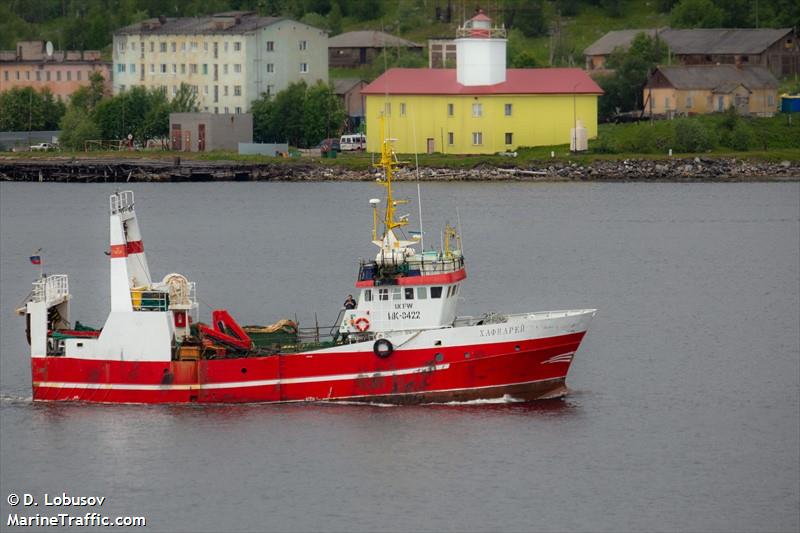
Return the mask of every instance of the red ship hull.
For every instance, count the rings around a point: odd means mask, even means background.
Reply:
[[[540,339],[451,347],[442,346],[425,349],[399,349],[386,359],[377,358],[372,351],[334,352],[316,352],[230,359],[167,362],[98,360],[63,357],[32,357],[33,399],[45,401],[80,401],[118,403],[208,403],[340,401],[405,404],[499,398],[506,395],[525,400],[558,396],[565,392],[565,377],[585,332]]]

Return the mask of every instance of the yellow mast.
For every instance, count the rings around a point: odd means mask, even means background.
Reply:
[[[385,124],[384,117],[381,116],[380,123],[381,147],[381,159],[375,166],[384,170],[384,180],[379,183],[385,186],[387,191],[386,200],[386,206],[384,216],[384,225],[385,229],[384,236],[395,228],[408,224],[408,220],[405,217],[395,221],[395,207],[398,205],[408,203],[404,200],[394,201],[392,194],[392,180],[393,170],[399,163],[394,157],[390,139],[386,138],[385,133]],[[374,218],[373,237],[377,237],[377,215]]]

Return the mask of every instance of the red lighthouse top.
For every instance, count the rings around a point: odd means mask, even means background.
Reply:
[[[479,38],[505,37],[505,33],[504,29],[492,28],[492,21],[485,13],[482,9],[479,9],[477,14],[465,22],[462,28],[457,31],[457,37]]]

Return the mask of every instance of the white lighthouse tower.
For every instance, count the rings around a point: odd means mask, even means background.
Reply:
[[[504,82],[506,78],[506,47],[507,43],[505,27],[492,27],[492,20],[480,9],[478,14],[464,23],[457,31],[456,45],[457,59],[457,81],[461,84],[467,86],[476,86],[493,85]]]

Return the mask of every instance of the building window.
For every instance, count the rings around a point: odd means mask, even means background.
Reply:
[[[182,42],[181,45],[181,51],[184,52],[186,51],[186,42]]]
[[[771,94],[769,94],[767,98],[768,104],[770,107],[774,106],[774,96]]]
[[[237,106],[236,108],[235,106],[235,113],[237,114],[241,114],[241,107]]]
[[[505,143],[506,145],[510,145],[513,144],[513,133],[510,132],[506,132],[505,135]]]
[[[177,74],[177,64],[172,64],[172,73],[173,75]]]
[[[302,40],[300,41],[299,42],[299,50],[304,51],[307,49],[307,42],[306,40]]]
[[[191,42],[191,43],[190,47],[192,51],[196,51],[198,47],[197,44],[197,42]]]
[[[693,104],[693,100],[692,96],[686,96],[685,105],[685,106],[687,109],[691,109]]]
[[[204,52],[208,52],[208,42],[204,42],[203,44]]]
[[[143,58],[144,56],[145,48],[145,44],[144,42],[140,42],[140,58]]]
[[[162,74],[166,74],[167,72],[167,64],[160,64],[160,71]]]
[[[473,103],[472,106],[472,116],[475,117],[481,117],[482,115],[482,104],[480,103]]]
[[[266,70],[269,74],[270,73],[274,72],[274,66],[272,63],[268,63],[266,66]]]
[[[401,116],[405,116],[406,114],[406,105],[403,101],[403,103],[400,103],[400,114]]]
[[[228,86],[226,85],[224,86],[223,87],[223,94],[224,96],[228,96]]]
[[[228,73],[228,64],[223,64],[223,75],[227,75]]]
[[[41,71],[36,70],[36,81],[41,81]],[[5,78],[7,82],[8,80],[8,72],[5,72]],[[80,81],[80,71],[78,71],[78,78]]]
[[[452,103],[448,103],[447,106],[447,115],[450,117],[454,116],[454,104]]]
[[[241,73],[241,64],[234,64],[234,73]]]
[[[196,85],[192,85],[192,94],[197,95],[198,93],[198,86]]]
[[[472,135],[472,144],[475,145],[482,145],[482,132],[473,132]]]
[[[214,114],[218,114],[219,113],[219,109],[216,105],[214,108]]]
[[[160,52],[165,53],[167,52],[167,43],[165,42],[161,42],[160,45]]]
[[[120,91],[125,91],[126,87],[124,84],[121,84],[120,87]]]
[[[241,51],[241,42],[237,42],[239,41],[235,42],[234,41],[233,50],[237,52]]]
[[[155,71],[155,65],[153,64],[148,65],[150,66],[150,72],[152,75]]]
[[[121,41],[119,42],[118,43],[118,51],[124,53],[125,51],[125,46],[123,42]]]
[[[454,132],[448,132],[448,145],[454,145]]]
[[[72,72],[68,70],[67,72],[66,70],[66,77],[67,81],[71,81],[71,76]],[[28,72],[26,77],[28,77],[29,79],[29,74],[31,73]]]
[[[669,109],[670,105],[670,98],[667,96],[664,101],[665,101],[664,105],[665,109]]]
[[[46,74],[46,81],[51,81],[51,75],[50,71],[47,71]]]
[[[227,53],[229,49],[229,43],[230,42],[226,41],[224,43],[224,52]],[[226,112],[227,114],[227,111]]]
[[[186,74],[186,64],[181,64],[180,66],[181,74],[184,75]]]
[[[267,96],[270,96],[275,94],[275,86],[270,84],[271,85],[267,85],[267,90],[266,92]]]
[[[203,64],[202,71],[203,75],[208,75],[208,64]]]
[[[77,80],[80,81],[82,80],[82,71],[79,70],[76,75],[77,76]],[[38,72],[37,73],[37,80],[39,79]]]
[[[235,85],[234,88],[234,96],[241,96],[241,86],[239,85]]]
[[[308,73],[308,64],[306,63],[301,63],[300,66],[300,73]]]
[[[135,44],[136,43],[132,42],[131,41],[130,46],[131,51],[135,51]]]
[[[21,72],[17,71],[15,73],[16,80],[20,80],[20,73]]]
[[[266,51],[269,52],[273,52],[274,50],[274,41],[267,41],[266,44]]]
[[[171,50],[174,54],[177,50],[177,47],[176,42],[172,42],[171,45]]]
[[[125,64],[120,63],[117,65],[118,69],[118,73],[122,73],[125,72]]]
[[[177,92],[177,87],[176,85],[172,85],[172,95],[173,97],[176,96]]]
[[[130,64],[129,67],[129,69],[131,73],[135,73],[136,71],[136,65],[134,64]],[[78,72],[78,79],[80,79],[80,72]]]
[[[229,108],[228,106],[224,106],[224,114],[228,114],[229,112]]]
[[[386,102],[384,105],[384,115],[387,116],[391,116],[391,104],[390,102]]]
[[[508,103],[507,102],[504,106],[504,110],[505,116],[512,116],[512,111],[513,107],[512,104]]]
[[[204,87],[204,94],[207,95],[209,94],[209,87],[210,86],[206,85]]]
[[[198,71],[197,64],[191,64],[190,67],[190,73],[193,74],[197,74]]]
[[[59,70],[60,71],[56,71],[56,81],[61,81],[61,71]]]
[[[150,51],[151,53],[154,52],[154,48],[155,44],[152,40],[149,44],[150,44]]]

